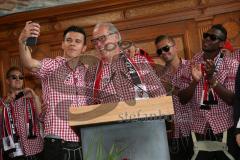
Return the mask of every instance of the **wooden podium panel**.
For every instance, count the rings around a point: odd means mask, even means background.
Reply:
[[[147,99],[122,102],[117,103],[103,104],[86,106],[76,107],[70,107],[70,109],[69,122],[70,126],[84,126],[101,124],[108,123],[116,122],[127,121],[138,119],[140,120],[147,119],[164,116],[166,115],[170,115],[174,114],[173,105],[171,96],[164,96],[160,97]]]

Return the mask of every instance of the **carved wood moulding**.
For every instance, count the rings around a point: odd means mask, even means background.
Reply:
[[[34,20],[38,22],[42,25],[41,30],[42,34],[46,34],[60,32],[72,23],[82,26],[90,27],[100,21],[119,22],[129,21],[134,19],[146,19],[138,23],[143,24],[147,24],[143,22],[150,21],[152,23],[159,24],[194,18],[201,16],[202,12],[199,8],[199,0],[174,0],[168,1],[164,0],[158,1],[151,0],[147,2],[142,2],[135,0],[124,1],[120,3],[115,0],[107,1],[102,0],[98,2],[88,2],[81,4],[77,5],[79,9],[72,10],[71,15],[70,10],[72,6],[56,8],[58,12],[54,14],[51,13],[53,9],[43,10],[46,12],[40,11],[35,11],[23,14],[23,16],[14,15],[12,16],[0,18],[0,23],[5,24],[11,25],[10,29],[4,25],[1,25],[3,29],[0,29],[0,40],[12,35],[16,38],[18,37],[20,31],[24,25],[25,21],[30,19]],[[240,2],[228,1],[223,6],[222,1],[215,0],[208,3],[205,2],[205,7],[204,11],[202,16],[207,16],[214,14],[219,14],[225,12],[230,12],[236,10],[238,10],[240,6]],[[35,13],[39,13],[42,17],[37,18],[39,16],[32,17]],[[69,14],[65,16],[65,12],[61,12],[61,10],[66,10]],[[158,17],[155,21],[151,21],[153,17]],[[12,17],[18,17],[18,19],[14,21]],[[128,6],[125,4],[131,4]],[[25,18],[29,16],[29,19]],[[149,18],[151,20],[145,20]],[[21,22],[16,24],[15,22]],[[133,27],[135,25],[130,25]],[[210,4],[208,6],[206,4]],[[14,22],[10,23],[12,21]]]

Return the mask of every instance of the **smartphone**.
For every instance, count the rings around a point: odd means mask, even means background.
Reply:
[[[15,96],[15,100],[17,100],[22,97],[24,96],[24,92],[20,92]]]
[[[37,37],[29,37],[28,39],[27,37],[26,44],[28,46],[35,46],[37,43]]]

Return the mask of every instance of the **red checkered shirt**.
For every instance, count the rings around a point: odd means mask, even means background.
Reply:
[[[21,98],[16,101],[13,103],[12,101],[14,115],[15,125],[17,134],[18,134],[21,147],[25,156],[35,155],[39,153],[43,150],[43,141],[41,136],[40,133],[39,125],[37,123],[36,132],[37,137],[33,139],[28,139],[27,136],[26,123],[27,125],[25,114],[25,98]],[[34,105],[35,111],[36,109]]]
[[[235,49],[233,53],[229,54],[231,55],[229,56],[235,59],[239,62],[240,62],[240,49]]]
[[[212,129],[214,134],[216,134],[221,133],[225,131],[229,128],[233,126],[233,110],[232,106],[227,105],[222,99],[217,96],[218,101],[218,105],[211,105],[211,109],[209,110],[201,110],[200,107],[200,103],[202,95],[203,87],[203,80],[201,80],[196,87],[194,95],[191,101],[192,107],[192,128],[191,126],[192,131],[197,133],[204,134],[206,129],[207,125],[210,125],[211,129]],[[233,59],[228,57],[224,57],[222,62],[219,66],[218,70],[215,76],[218,82],[228,89],[234,92],[236,74],[238,67],[238,63],[237,61]],[[199,53],[193,58],[193,62],[196,64],[200,64],[204,62],[203,57],[203,53]],[[186,69],[186,72],[182,75],[186,81],[191,82],[191,71],[190,66],[189,64],[189,69]],[[187,87],[180,85],[182,84],[176,84],[181,89],[185,88]]]
[[[134,100],[135,96],[134,85],[130,76],[130,74],[123,59],[119,57],[120,58],[110,64],[108,63],[103,63],[103,72],[99,90],[95,98],[96,98],[99,103],[111,103],[128,100]],[[166,92],[161,82],[147,61],[146,58],[140,55],[134,55],[136,56],[132,59],[139,70],[138,70],[143,79],[143,84],[145,84],[149,97],[153,97],[160,96],[166,94]],[[91,91],[89,96],[93,95],[93,88],[98,66],[90,67],[86,75],[86,79],[88,80],[88,87]]]
[[[52,59],[48,58],[41,60],[41,68],[37,71],[32,74],[34,74],[41,79],[42,85],[43,96],[43,100],[47,107],[46,114],[44,118],[45,129],[44,132],[45,136],[47,135],[51,135],[57,136],[67,141],[79,141],[79,137],[70,127],[68,123],[69,117],[69,107],[72,105],[77,106],[86,105],[86,97],[84,92],[85,88],[84,77],[86,72],[86,68],[81,63],[77,66],[75,72],[66,64],[67,60],[62,57],[57,57],[56,59]]]
[[[191,106],[189,103],[185,105],[182,105],[179,100],[178,96],[173,95],[172,97],[173,99],[173,105],[175,113],[173,116],[174,120],[174,133],[173,137],[175,138],[179,138],[182,136],[189,136],[190,132],[191,120]],[[183,59],[182,58],[179,66],[175,74],[171,73],[168,67],[164,67],[162,70],[157,72],[160,79],[163,79],[168,82],[166,83],[171,83],[171,85],[176,86],[173,84],[177,83],[181,83],[182,86],[187,87],[188,83],[186,83],[185,79],[182,78],[182,75],[185,70],[186,67],[189,63],[189,61]]]

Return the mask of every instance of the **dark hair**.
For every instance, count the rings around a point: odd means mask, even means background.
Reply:
[[[224,42],[227,38],[227,31],[223,26],[222,24],[216,24],[212,26],[211,29],[221,30],[220,31],[222,32],[223,36],[224,37],[221,37]]]
[[[166,39],[167,39],[173,43],[174,45],[175,43],[175,42],[173,38],[167,35],[159,35],[155,40],[155,45],[156,45],[160,42]]]
[[[22,73],[23,74],[22,70],[18,67],[16,66],[12,66],[14,67],[10,67],[6,73],[6,77],[9,78],[11,73],[11,72],[16,71],[18,71]]]
[[[83,28],[76,26],[72,26],[68,27],[65,31],[64,29],[64,35],[63,33],[64,40],[66,35],[68,32],[77,32],[83,34],[84,38],[84,46],[86,43],[86,33]]]

